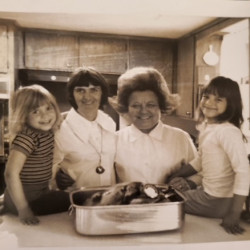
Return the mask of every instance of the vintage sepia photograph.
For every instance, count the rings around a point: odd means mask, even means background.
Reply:
[[[250,1],[223,0],[9,0],[0,0],[0,249],[181,249],[215,249],[239,250],[248,249],[250,245],[250,56]]]

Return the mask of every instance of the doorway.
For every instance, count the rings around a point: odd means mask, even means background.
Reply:
[[[248,137],[248,141],[250,141],[250,119],[249,121],[250,113],[250,105],[249,101],[250,97],[249,69],[249,20],[245,19],[221,30],[225,34],[221,46],[220,72],[219,74],[230,78],[238,82],[241,92],[243,104],[243,112],[244,122],[242,126],[242,130],[244,135]]]

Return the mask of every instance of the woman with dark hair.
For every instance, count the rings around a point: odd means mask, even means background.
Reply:
[[[90,84],[97,87],[101,88],[101,98],[99,102],[99,108],[103,109],[103,105],[107,104],[108,98],[108,86],[104,77],[98,72],[92,68],[78,68],[72,75],[69,81],[67,86],[68,92],[68,98],[69,102],[74,109],[77,110],[78,108],[74,94],[75,87],[88,87]],[[94,115],[96,111],[97,113],[97,110],[93,113]]]
[[[117,132],[117,149],[115,163],[117,178],[118,182],[139,181],[149,183],[161,184],[166,183],[167,177],[184,162],[188,162],[194,158],[196,154],[196,149],[190,137],[187,133],[180,129],[166,125],[161,122],[161,114],[170,112],[178,106],[179,102],[179,96],[175,94],[171,94],[163,77],[156,69],[149,67],[136,67],[124,73],[118,80],[118,111],[129,118],[131,125],[122,129]]]
[[[101,110],[108,100],[108,86],[103,76],[97,71],[91,68],[81,68],[72,74],[67,86],[68,90],[68,95],[69,101],[72,106],[55,137],[54,172],[56,175],[57,184],[60,189],[64,189],[72,184],[72,188],[84,186],[105,186],[115,184],[115,177],[113,165],[115,152],[115,130],[116,126],[114,121],[106,114]]]

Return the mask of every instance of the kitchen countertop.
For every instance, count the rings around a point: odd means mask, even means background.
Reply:
[[[227,250],[231,247],[243,249],[250,246],[250,225],[243,222],[241,224],[246,230],[244,234],[240,235],[232,235],[225,232],[223,228],[219,226],[221,219],[212,219],[189,215],[185,215],[184,225],[181,229],[170,231],[143,234],[123,235],[101,236],[86,236],[78,234],[75,230],[74,221],[74,215],[69,216],[67,212],[53,215],[39,217],[40,221],[40,225],[32,226],[22,225],[19,221],[18,217],[11,215],[5,215],[0,218],[0,249],[17,248],[27,249],[34,248],[57,248],[61,249],[71,247],[85,249],[95,248],[120,249],[137,247],[145,249],[152,249],[153,245],[155,250],[171,245],[171,249],[185,249],[191,246],[193,247],[189,249],[201,249],[197,246],[210,247],[212,248],[215,244],[223,246],[227,245]]]

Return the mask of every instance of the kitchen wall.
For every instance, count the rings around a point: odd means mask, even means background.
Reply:
[[[193,32],[178,40],[122,36],[59,31],[14,28],[12,35],[4,35],[4,26],[0,41],[3,45],[7,42],[9,49],[9,43],[13,45],[14,39],[14,47],[13,51],[9,53],[14,57],[14,63],[10,64],[11,58],[2,67],[5,71],[4,76],[8,78],[8,83],[11,91],[22,83],[13,69],[37,70],[43,72],[70,72],[75,68],[82,65],[93,66],[103,73],[115,78],[111,85],[113,93],[115,93],[116,78],[127,69],[136,66],[152,66],[157,68],[165,77],[172,92],[180,94],[182,101],[181,105],[171,117],[164,117],[165,122],[185,129],[191,134],[196,136],[194,117],[199,98],[199,87],[203,85],[207,80],[221,73],[222,68],[221,61],[222,41],[226,40],[225,32],[220,31],[224,28],[239,20],[233,19],[223,19],[220,22]],[[211,43],[214,50],[219,56],[220,60],[219,64],[214,66],[208,65],[203,61],[203,56],[207,51]],[[245,72],[239,74],[247,79],[249,73]],[[224,75],[229,75],[230,70],[226,70]],[[53,80],[46,82],[46,84],[53,84]],[[249,100],[247,95],[243,102]],[[3,48],[0,52],[5,56]],[[246,116],[250,112],[246,110]],[[9,33],[9,23],[7,25]],[[249,44],[244,46],[248,48]],[[208,74],[210,78],[206,78]]]
[[[168,82],[172,84],[174,52],[174,40],[168,39],[158,39],[140,38],[99,34],[92,34],[68,32],[62,32],[47,30],[38,30],[24,29],[21,36],[16,40],[23,47],[22,52],[23,62],[17,67],[24,68],[46,70],[60,70],[71,71],[75,68],[85,65],[94,67],[102,73],[115,74],[121,74],[129,68],[136,66],[153,66],[160,70]]]
[[[9,102],[10,92],[14,91],[15,61],[15,48],[14,43],[15,45],[14,38],[15,26],[10,22],[1,22],[0,25],[0,130],[1,128],[0,135],[1,133],[0,140],[0,163],[4,162],[6,161],[6,157],[8,153],[8,122],[9,106]],[[2,170],[1,165],[0,167],[0,173]]]
[[[242,126],[242,131],[248,138],[248,143],[246,146],[248,153],[250,153],[250,119],[249,121],[250,113],[250,105],[249,101],[250,95],[249,70],[249,19],[235,21],[224,26],[218,26],[217,28],[213,28],[212,32],[206,33],[202,35],[197,35],[196,48],[196,59],[197,77],[195,83],[197,84],[196,103],[198,103],[199,97],[199,91],[202,86],[210,81],[214,76],[221,75],[229,77],[238,82],[241,92],[243,103],[243,112],[244,122]],[[212,46],[214,52],[218,57],[218,61],[213,65],[208,65],[204,60],[205,51],[208,51],[210,46]]]
[[[242,128],[244,133],[250,138],[250,119],[249,121],[250,114],[249,105],[250,107],[249,99],[250,95],[249,68],[249,20],[245,20],[230,26],[223,30],[223,31],[228,33],[224,37],[221,50],[220,74],[225,75],[233,79],[239,83],[239,85],[244,105],[243,110],[243,116],[245,121]]]
[[[243,114],[244,122],[242,126],[242,130],[244,134],[248,140],[246,147],[249,155],[250,153],[250,97],[250,92],[249,69],[249,36],[250,38],[249,29],[249,20],[247,19],[232,25],[222,30],[227,33],[224,37],[222,45],[221,54],[220,74],[225,75],[229,77],[238,82],[240,87],[243,104]]]

